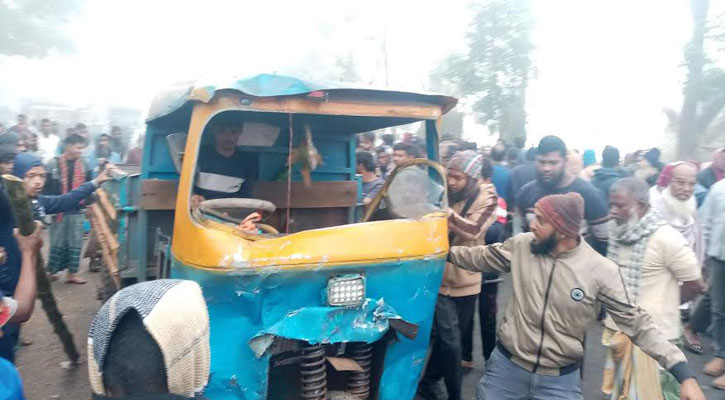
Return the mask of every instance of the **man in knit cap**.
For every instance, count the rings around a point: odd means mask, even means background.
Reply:
[[[449,263],[446,267],[436,306],[432,337],[432,351],[426,371],[420,386],[420,394],[428,398],[435,398],[432,389],[437,381],[443,376],[448,392],[448,399],[459,400],[461,396],[462,372],[461,373],[462,347],[462,333],[471,331],[477,296],[481,288],[481,273],[462,270]],[[483,244],[486,232],[496,219],[497,195],[492,183],[479,184],[482,162],[482,157],[470,149],[455,154],[447,165],[447,179],[449,202],[449,240],[452,245],[469,247]],[[464,351],[470,359],[471,348]],[[468,358],[466,366],[473,366]]]
[[[610,208],[613,219],[607,257],[619,266],[625,288],[630,298],[642,307],[648,313],[665,338],[673,343],[678,342],[682,329],[679,310],[681,289],[684,296],[691,297],[702,290],[700,265],[691,246],[683,235],[650,206],[649,198],[651,194],[647,183],[637,178],[624,178],[614,183],[610,190]],[[657,362],[631,341],[619,327],[620,323],[607,316],[601,342],[608,348],[602,391],[613,399],[618,399],[624,396],[632,400],[653,399],[671,399],[679,394],[679,386],[673,375],[658,369]],[[694,187],[695,173],[694,169],[690,178]]]
[[[665,337],[648,314],[634,302],[623,284],[617,265],[601,256],[586,243],[579,234],[584,214],[584,200],[578,193],[545,196],[535,204],[531,232],[517,235],[501,243],[486,246],[464,247],[455,246],[450,249],[449,260],[458,267],[479,272],[494,270],[512,273],[513,295],[506,307],[503,321],[498,332],[499,343],[487,363],[486,371],[477,388],[476,400],[541,399],[583,399],[579,369],[584,356],[583,345],[586,331],[603,305],[623,332],[644,352],[655,359],[681,383],[681,399],[700,400],[704,397],[688,366],[684,354]]]

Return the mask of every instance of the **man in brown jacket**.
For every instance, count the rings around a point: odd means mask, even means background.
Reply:
[[[670,372],[681,384],[680,397],[684,400],[700,400],[705,398],[688,367],[685,355],[660,332],[650,316],[632,300],[624,286],[617,265],[597,253],[579,235],[584,212],[584,200],[578,193],[545,196],[535,204],[531,232],[517,235],[500,244],[471,247],[451,247],[448,259],[460,267],[472,271],[498,270],[511,273],[514,294],[506,307],[504,319],[498,331],[499,343],[487,362],[486,371],[477,388],[476,400],[582,399],[581,382],[578,370],[584,356],[583,342],[587,328],[596,318],[602,304],[621,330],[642,350]]]
[[[481,274],[477,272],[469,272],[447,263],[437,301],[431,341],[432,351],[419,391],[423,397],[434,398],[433,386],[442,377],[445,382],[450,400],[459,400],[461,395],[462,373],[461,369],[462,347],[461,332],[468,331],[473,322],[476,299],[481,287]],[[447,168],[447,180],[449,200],[449,240],[452,245],[461,246],[476,246],[484,243],[485,232],[496,218],[497,195],[492,184],[478,184],[483,159],[473,151],[467,150],[454,155],[449,162]]]

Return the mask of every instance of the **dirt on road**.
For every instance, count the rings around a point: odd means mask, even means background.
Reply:
[[[61,363],[68,360],[39,302],[37,303],[32,318],[22,326],[21,338],[32,340],[33,345],[21,347],[16,354],[16,365],[23,379],[25,395],[28,400],[72,400],[87,399],[91,398],[87,366],[87,335],[91,320],[102,304],[95,297],[95,287],[98,281],[99,274],[87,272],[87,259],[81,266],[81,276],[89,282],[83,285],[68,284],[64,282],[65,272],[60,274],[60,279],[52,283],[52,289],[60,310],[72,334],[80,355],[80,363],[71,369],[62,368]]]

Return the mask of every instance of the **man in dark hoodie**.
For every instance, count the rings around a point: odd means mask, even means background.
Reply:
[[[94,179],[62,195],[41,195],[47,179],[47,173],[40,157],[27,153],[21,153],[16,157],[12,173],[16,176],[23,179],[26,192],[32,200],[35,219],[45,223],[46,215],[74,211],[80,208],[82,200],[89,196],[102,184],[110,179],[108,172],[116,166],[108,166]]]
[[[618,148],[611,146],[606,146],[602,153],[602,161],[601,168],[594,171],[594,175],[591,182],[601,193],[605,201],[609,204],[609,190],[612,184],[618,180],[630,176],[629,172],[620,166],[620,154]]]

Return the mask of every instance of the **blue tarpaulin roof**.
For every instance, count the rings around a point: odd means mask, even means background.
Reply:
[[[368,98],[384,103],[386,98],[395,99],[397,103],[404,99],[413,102],[440,105],[445,113],[456,105],[457,99],[449,96],[434,94],[410,92],[390,89],[373,88],[347,83],[316,82],[303,80],[288,76],[265,74],[260,74],[249,78],[235,79],[209,84],[201,82],[185,82],[177,85],[158,94],[152,103],[147,120],[147,122],[172,113],[189,102],[194,101],[209,102],[219,90],[234,90],[253,97],[268,97],[295,96],[317,91],[334,92],[353,92],[363,94]]]

